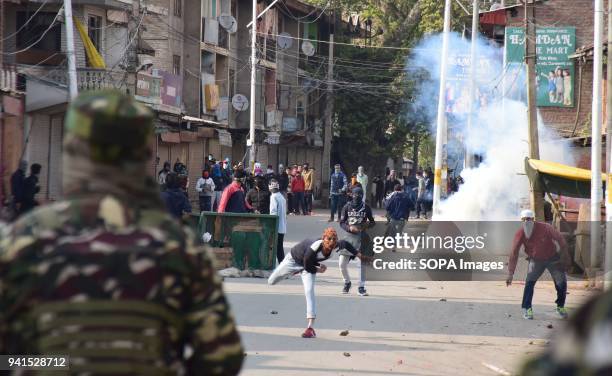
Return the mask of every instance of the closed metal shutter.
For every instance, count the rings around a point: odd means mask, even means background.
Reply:
[[[210,138],[209,141],[209,148],[208,153],[213,155],[217,160],[223,160],[224,156],[221,153],[221,149],[218,138]]]
[[[26,155],[28,164],[28,170],[25,176],[28,176],[30,172],[30,166],[34,163],[39,163],[42,167],[39,179],[41,189],[36,198],[46,200],[48,196],[49,148],[50,124],[49,115],[33,115],[30,129]]]
[[[63,139],[63,132],[64,114],[59,114],[57,115],[52,115],[50,119],[49,150],[48,173],[48,199],[53,201],[61,199],[62,195],[62,153],[63,147],[62,143]]]

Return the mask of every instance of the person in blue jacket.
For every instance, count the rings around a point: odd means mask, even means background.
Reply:
[[[334,167],[334,171],[330,178],[330,206],[331,210],[329,222],[333,222],[335,214],[337,213],[338,221],[340,221],[341,211],[344,206],[345,202],[345,195],[347,191],[348,185],[348,181],[346,175],[342,171],[340,164],[336,164]]]

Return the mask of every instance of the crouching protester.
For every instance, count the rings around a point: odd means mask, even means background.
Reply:
[[[346,250],[356,257],[361,258],[362,256],[351,244],[345,241],[338,241],[338,237],[336,231],[332,228],[327,228],[320,239],[307,239],[295,245],[273,272],[268,279],[268,284],[273,285],[286,278],[293,275],[300,274],[304,288],[306,300],[306,309],[307,327],[302,336],[304,338],[315,338],[316,334],[313,327],[316,316],[315,293],[315,281],[317,273],[324,273],[327,268],[322,262],[330,258],[333,252],[342,249]]]
[[[565,304],[567,285],[566,269],[572,264],[566,248],[566,243],[562,235],[549,224],[535,221],[533,211],[524,209],[521,213],[522,228],[517,231],[514,238],[508,266],[509,274],[506,282],[507,286],[511,285],[516,267],[520,249],[523,248],[528,257],[528,272],[526,278],[522,302],[523,319],[533,320],[532,302],[535,285],[545,270],[549,271],[553,279],[557,294],[556,311],[561,318],[567,318],[568,316]]]

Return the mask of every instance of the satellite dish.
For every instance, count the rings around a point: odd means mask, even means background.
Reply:
[[[278,36],[277,41],[278,47],[282,49],[290,49],[293,43],[293,40],[290,34],[286,32],[283,32]]]
[[[233,96],[232,101],[232,105],[236,110],[241,112],[247,110],[249,106],[249,102],[248,98],[244,95],[242,94],[237,94]]]
[[[222,14],[218,17],[218,21],[221,26],[222,27],[230,33],[235,33],[237,30],[237,24],[236,19],[232,16],[228,14]]]
[[[313,56],[315,52],[315,48],[312,42],[311,42],[307,40],[302,43],[302,52],[307,56]]]

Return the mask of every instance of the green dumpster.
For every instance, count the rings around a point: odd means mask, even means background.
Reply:
[[[209,233],[212,237],[209,244],[218,255],[224,255],[228,260],[226,267],[234,267],[240,270],[273,270],[276,260],[277,230],[278,217],[274,215],[268,215],[245,213],[228,213],[202,212],[199,217],[197,229],[200,241],[204,233]]]

